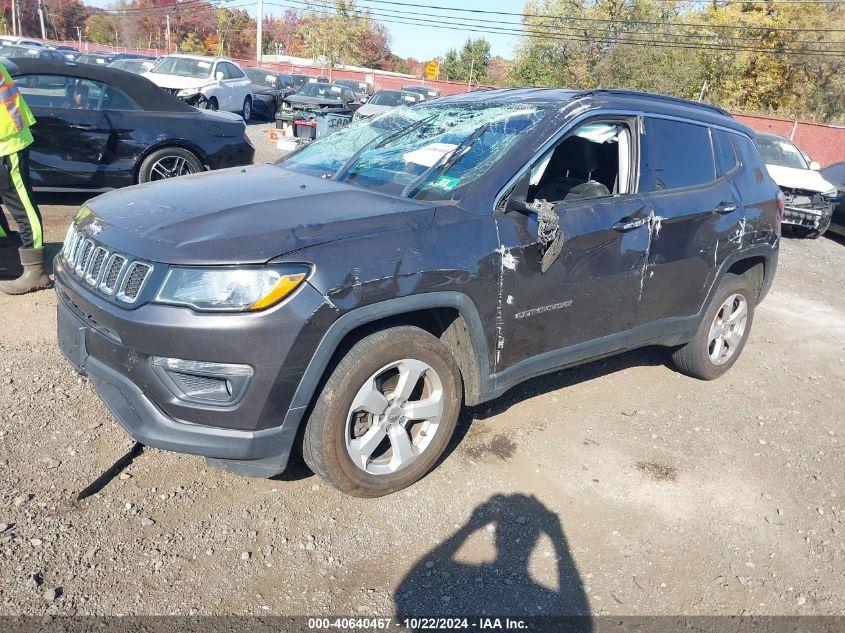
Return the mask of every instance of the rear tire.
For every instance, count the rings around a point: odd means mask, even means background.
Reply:
[[[725,374],[737,360],[743,350],[751,329],[755,304],[755,295],[745,278],[728,273],[722,281],[704,315],[697,331],[692,340],[672,354],[673,362],[680,371],[690,376],[704,380],[713,380]]]
[[[188,150],[177,147],[169,147],[158,150],[147,156],[141,164],[138,171],[138,183],[144,183],[201,172],[204,168],[202,163],[197,156]]]
[[[402,326],[375,333],[356,343],[335,367],[316,401],[304,431],[303,456],[308,467],[338,490],[358,497],[379,497],[402,489],[421,479],[434,465],[443,453],[455,428],[462,403],[462,390],[459,369],[448,348],[437,338],[419,328]]]
[[[241,115],[245,122],[249,122],[252,116],[252,102],[251,97],[247,96],[244,101],[242,108]]]

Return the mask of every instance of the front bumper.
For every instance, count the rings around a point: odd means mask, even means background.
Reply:
[[[85,290],[63,269],[60,255],[55,264],[56,277],[58,336],[60,349],[79,374],[88,375],[107,408],[130,435],[143,444],[167,450],[226,460],[259,461],[272,457],[274,473],[284,469],[295,438],[298,424],[284,424],[296,388],[308,358],[291,351],[308,336],[300,330],[325,299],[306,283],[288,301],[264,312],[252,314],[201,314],[178,307],[148,304],[129,311]],[[255,370],[242,398],[232,405],[219,405],[192,402],[177,394],[149,361],[151,355],[211,362],[248,364]]]
[[[782,224],[792,225],[809,229],[818,229],[823,220],[828,217],[832,210],[831,201],[820,194],[787,194],[782,220]]]

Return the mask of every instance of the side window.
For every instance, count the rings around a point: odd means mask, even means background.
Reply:
[[[738,165],[738,161],[735,149],[731,140],[731,135],[723,130],[712,130],[718,175],[721,177],[731,172]]]
[[[645,133],[642,138],[646,149],[640,179],[640,191],[659,191],[700,185],[715,180],[715,169],[713,152],[708,128],[704,126],[670,120],[645,117]]]
[[[628,122],[615,120],[602,121],[594,120],[577,127],[560,142],[549,150],[532,166],[528,196],[529,200],[544,200],[555,203],[568,202],[626,194],[632,191],[631,174],[635,172],[631,139],[631,128]]]
[[[100,99],[106,85],[99,82],[56,75],[29,75],[21,78],[17,83],[20,91],[29,105],[36,107],[95,110],[100,109]]]
[[[244,73],[237,67],[230,63],[226,62],[222,64],[224,67],[224,71],[226,74],[226,79],[239,79],[244,77]]]

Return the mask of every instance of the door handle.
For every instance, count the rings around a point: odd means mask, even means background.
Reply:
[[[725,214],[733,212],[737,209],[737,204],[729,202],[721,202],[715,207],[714,212],[718,214]]]
[[[647,222],[647,218],[624,218],[612,225],[613,229],[620,232],[625,232],[643,226]]]

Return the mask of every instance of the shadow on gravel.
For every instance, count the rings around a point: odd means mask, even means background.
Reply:
[[[580,576],[570,553],[559,517],[532,496],[513,494],[494,496],[476,508],[468,522],[450,537],[417,562],[401,582],[396,592],[396,611],[401,622],[404,618],[475,616],[505,617],[548,616],[574,616],[567,623],[567,631],[590,632],[589,605]],[[475,532],[488,532],[495,541],[495,558],[490,562],[471,563],[465,561],[476,553],[460,554],[459,550]],[[553,582],[547,574],[542,579],[551,586],[540,584],[530,575],[529,564],[532,554],[544,570],[550,562],[556,566]],[[553,545],[534,552],[544,534]]]

